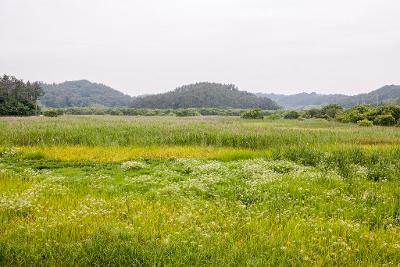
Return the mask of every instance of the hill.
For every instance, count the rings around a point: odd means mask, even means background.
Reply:
[[[70,107],[85,107],[98,105],[110,107],[125,106],[129,106],[132,100],[130,96],[124,94],[110,87],[103,84],[95,83],[85,80],[80,80],[76,81],[68,81],[57,84],[49,84],[41,83],[45,95],[41,97],[41,104],[48,107],[55,107],[59,108]]]
[[[160,109],[169,108],[173,109],[180,108],[210,107],[215,108],[250,108],[273,109],[278,109],[279,107],[275,102],[268,98],[262,97],[258,97],[254,94],[247,92],[238,90],[237,86],[230,84],[225,84],[202,82],[179,87],[172,91],[166,93],[153,95],[142,96],[134,98],[132,103],[132,107],[139,108],[156,108]]]
[[[352,96],[340,94],[328,94],[306,93],[302,93],[290,95],[258,93],[257,96],[262,97],[267,97],[273,100],[283,107],[290,108],[299,108],[315,106],[320,106],[332,103],[337,103],[345,107],[350,107],[354,106],[358,104],[378,104],[386,102],[392,102],[400,100],[400,86],[394,85],[388,85],[368,93],[360,94]]]
[[[256,95],[263,97],[267,97],[273,100],[283,107],[290,108],[297,108],[313,106],[320,106],[325,105],[331,103],[337,103],[347,101],[350,96],[343,95],[339,94],[332,94],[326,95],[314,93],[301,93],[292,95],[274,94],[269,94],[259,93]]]
[[[386,102],[392,102],[400,100],[400,86],[398,85],[387,85],[378,89],[366,94],[362,94],[356,95],[352,97],[348,100],[344,102],[343,101],[343,105],[348,106],[353,106],[360,103],[371,104],[378,104]]]

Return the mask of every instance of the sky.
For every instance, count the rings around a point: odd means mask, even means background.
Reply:
[[[0,0],[0,74],[6,73],[29,81],[59,82],[82,79],[105,84],[131,95],[149,94],[169,91],[181,85],[204,81],[228,83],[234,83],[242,90],[253,92],[278,93],[288,94],[301,92],[338,93],[354,94],[374,90],[386,84],[400,84],[400,0],[198,0]]]

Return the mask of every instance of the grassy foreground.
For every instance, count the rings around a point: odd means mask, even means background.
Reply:
[[[396,266],[400,264],[400,129],[379,127],[365,128],[323,121],[245,121],[233,118],[164,118],[65,117],[56,119],[38,118],[21,119],[9,118],[0,119],[0,196],[0,265],[213,265],[217,266],[236,265],[264,266],[269,265],[381,265]]]

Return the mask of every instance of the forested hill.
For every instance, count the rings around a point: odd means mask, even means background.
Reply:
[[[400,101],[400,86],[396,85],[386,85],[386,86],[368,93],[351,96],[340,94],[327,94],[307,93],[303,93],[291,95],[258,93],[257,96],[262,97],[267,97],[275,101],[280,105],[287,108],[300,108],[305,107],[327,105],[325,104],[335,103],[339,104],[345,107],[350,107],[354,106],[358,104],[379,104],[387,102],[396,102]]]
[[[41,104],[48,107],[85,107],[98,105],[110,107],[126,106],[130,106],[132,99],[131,97],[103,84],[95,83],[85,80],[80,80],[76,81],[68,81],[57,84],[41,84],[45,95],[41,97]]]
[[[169,92],[161,94],[144,96],[133,98],[132,107],[139,108],[157,108],[161,109],[166,108],[185,108],[204,107],[227,108],[250,108],[273,109],[278,109],[279,107],[275,102],[268,98],[258,97],[254,94],[243,91],[239,91],[235,85],[229,84],[224,84],[203,82],[183,86]]]
[[[344,102],[343,105],[348,106],[353,106],[361,103],[370,104],[378,104],[388,102],[396,102],[400,101],[400,85],[387,85],[378,89],[365,94],[360,94],[353,96],[347,101]]]
[[[320,106],[332,103],[341,103],[351,98],[351,96],[344,95],[338,94],[328,94],[326,95],[322,94],[318,94],[314,92],[312,93],[303,93],[305,92],[291,95],[277,94],[272,93],[270,94],[261,93],[257,93],[257,96],[263,97],[267,97],[273,100],[283,107],[290,108],[300,108],[314,106]]]

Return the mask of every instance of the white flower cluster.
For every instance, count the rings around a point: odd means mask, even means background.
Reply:
[[[15,196],[13,197],[0,196],[0,210],[4,210],[5,211],[21,213],[24,212],[29,213],[33,208],[34,210],[35,206],[32,200],[28,198],[20,197]]]
[[[76,209],[72,210],[68,218],[70,222],[75,222],[75,221],[84,219],[89,217],[96,216],[102,217],[108,215],[112,212],[112,210],[108,203],[104,200],[103,199],[95,198],[91,196],[88,196],[82,200]]]
[[[148,167],[146,163],[138,161],[126,161],[128,162],[124,162],[121,164],[121,168],[123,171],[136,170],[144,169]]]

